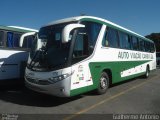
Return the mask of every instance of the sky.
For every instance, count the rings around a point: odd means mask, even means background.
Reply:
[[[149,34],[154,33],[160,32],[160,0],[0,0],[0,25],[11,26],[18,26],[36,29],[38,29],[42,26],[52,21],[56,20],[75,16],[80,16],[78,15],[85,14],[90,16],[94,16],[106,19],[110,21],[126,28],[144,36]]]

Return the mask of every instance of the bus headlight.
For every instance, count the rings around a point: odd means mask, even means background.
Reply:
[[[49,81],[53,83],[60,81],[67,78],[73,74],[73,72],[71,73],[69,73],[58,76],[49,78]]]

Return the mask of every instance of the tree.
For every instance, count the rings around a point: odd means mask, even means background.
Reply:
[[[145,37],[150,39],[154,41],[156,47],[156,51],[160,52],[160,33],[152,33],[149,35],[145,36]]]

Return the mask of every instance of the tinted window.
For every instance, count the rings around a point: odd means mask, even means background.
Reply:
[[[120,48],[127,49],[131,49],[131,46],[129,37],[126,33],[120,32],[119,33],[119,38],[120,44]]]
[[[139,46],[138,39],[136,37],[132,37],[132,46],[133,50],[139,50]]]
[[[139,50],[141,51],[145,51],[145,45],[144,42],[145,44],[144,40],[140,39],[139,40]]]
[[[93,49],[95,46],[97,39],[98,36],[101,28],[102,26],[102,25],[97,23],[91,22],[83,22],[81,23],[85,25],[85,31],[87,35],[89,40],[89,43],[90,55],[93,51]]]
[[[153,43],[151,43],[151,52],[155,52],[155,47]]]
[[[4,46],[4,32],[2,31],[0,31],[0,46]]]
[[[14,34],[13,39],[13,47],[19,47],[19,42],[21,35],[22,34]]]
[[[118,46],[118,34],[117,30],[107,27],[107,31],[106,32],[103,40],[102,45],[108,47],[106,46],[117,48]]]
[[[7,32],[7,44],[6,42],[7,47],[11,48],[18,47],[19,47],[19,42],[21,35],[22,34],[10,32]]]
[[[22,47],[25,48],[31,48],[34,38],[34,36],[28,36],[24,38],[23,45]]]
[[[160,53],[156,53],[156,57],[160,57]]]
[[[73,57],[72,64],[73,64],[80,61],[84,59],[90,55],[91,55],[94,49],[99,33],[102,25],[97,23],[91,22],[85,22],[87,21],[80,23],[85,25],[85,28],[82,28],[77,30],[77,34],[76,36],[74,48],[73,53]]]
[[[7,35],[7,47],[13,47],[13,33],[12,32],[8,32]]]
[[[150,47],[150,43],[147,41],[145,41],[145,52],[150,52],[151,51]]]
[[[74,48],[73,56],[74,58],[77,57],[82,57],[88,54],[86,53],[85,52],[85,47],[84,49],[85,43],[84,45],[85,37],[89,38],[88,37],[84,31],[83,30],[79,30],[77,34],[77,35]]]

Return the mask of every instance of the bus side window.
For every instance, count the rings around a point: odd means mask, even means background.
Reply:
[[[109,27],[107,27],[107,29],[103,39],[102,44],[104,47],[109,47],[118,48],[118,34],[117,30],[113,29]]]
[[[29,37],[24,37],[23,43],[22,46],[24,48],[28,47],[27,46],[27,38]]]
[[[140,39],[139,40],[139,47],[140,51],[144,51],[143,52],[145,51],[144,40]]]
[[[133,47],[132,45],[133,49],[134,50],[139,50],[139,45],[137,37],[132,36],[132,43]]]
[[[12,32],[8,32],[7,35],[7,47],[8,47],[12,48],[13,46],[13,33]]]
[[[86,34],[88,37],[88,42],[89,46],[88,44],[89,49],[88,47],[89,51],[89,54],[92,54],[97,40],[98,36],[102,26],[103,25],[98,23],[92,22],[84,21],[81,23],[85,25],[85,29],[87,34]]]
[[[19,47],[19,42],[21,35],[22,34],[14,34],[13,39],[13,47]]]
[[[77,36],[75,43],[73,55],[75,55],[72,57],[84,57],[89,54],[87,53],[89,52],[88,49],[88,35],[85,33],[78,33]]]
[[[4,32],[2,31],[0,31],[0,47],[4,46]]]
[[[28,46],[26,47],[31,48],[33,41],[35,37],[36,36],[29,36],[28,41]]]
[[[125,49],[131,49],[131,42],[128,34],[124,33],[119,31],[119,38],[120,44],[120,48]]]
[[[102,46],[106,47],[110,46],[109,45],[107,37],[107,32],[106,30],[103,38],[102,45]]]
[[[145,52],[151,52],[151,49],[150,42],[146,41],[145,42]]]
[[[153,43],[149,43],[151,44],[151,51],[152,53],[155,52],[155,47]]]
[[[24,39],[22,47],[25,48],[31,48],[33,40],[34,40],[34,35],[30,36],[26,36]]]

